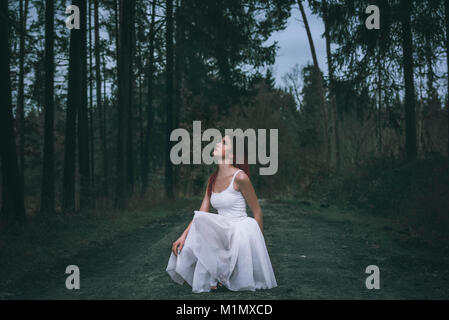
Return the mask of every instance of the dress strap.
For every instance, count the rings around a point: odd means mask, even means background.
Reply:
[[[241,171],[243,170],[240,169],[236,171],[233,176],[231,182],[229,186],[229,188],[233,187],[233,185],[236,175]]]

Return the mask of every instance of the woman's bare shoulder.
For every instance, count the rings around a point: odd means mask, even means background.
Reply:
[[[246,183],[250,182],[250,179],[246,173],[242,170],[236,175],[235,180],[238,184],[243,183],[243,184]]]

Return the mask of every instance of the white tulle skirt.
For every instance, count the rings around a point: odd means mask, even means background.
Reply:
[[[254,218],[246,216],[242,217],[231,217],[199,211],[195,211],[194,218],[183,248],[177,257],[172,252],[166,270],[175,283],[183,284],[185,280],[195,293],[211,291],[211,286],[216,286],[218,281],[232,291],[264,289],[269,289],[277,286],[273,270],[262,233],[257,222]]]

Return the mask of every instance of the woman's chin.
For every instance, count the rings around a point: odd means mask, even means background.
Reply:
[[[224,163],[224,159],[222,157],[218,156],[215,156],[214,154],[214,161],[216,164],[220,164]]]

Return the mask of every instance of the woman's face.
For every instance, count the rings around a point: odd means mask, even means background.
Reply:
[[[232,142],[229,136],[225,136],[221,141],[217,143],[215,147],[213,152],[213,156],[219,160],[227,159],[231,160],[233,156],[232,151]]]

